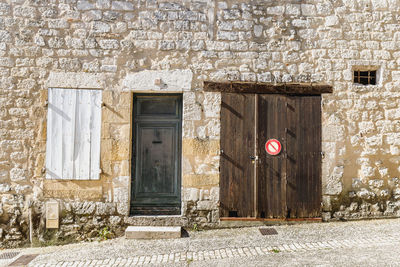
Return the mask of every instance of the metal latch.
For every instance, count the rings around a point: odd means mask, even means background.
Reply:
[[[258,156],[257,155],[255,156],[250,156],[250,158],[253,164],[254,163],[255,163],[256,160],[258,160]]]

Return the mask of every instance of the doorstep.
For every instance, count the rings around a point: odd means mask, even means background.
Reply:
[[[128,226],[125,232],[125,235],[126,239],[161,239],[180,238],[182,235],[182,227],[178,226]]]

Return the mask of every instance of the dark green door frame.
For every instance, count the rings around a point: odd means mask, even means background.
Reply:
[[[134,94],[133,120],[132,169],[131,204],[130,211],[131,215],[177,215],[181,213],[181,154],[182,124],[182,95],[172,94]]]

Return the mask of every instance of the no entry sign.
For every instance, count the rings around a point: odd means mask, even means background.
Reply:
[[[281,147],[282,149],[281,143],[276,139],[270,139],[266,142],[265,146],[266,152],[271,155],[278,155],[281,151]]]

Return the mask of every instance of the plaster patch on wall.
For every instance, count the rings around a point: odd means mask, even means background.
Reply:
[[[91,89],[100,89],[104,88],[104,82],[101,74],[84,73],[66,72],[50,72],[49,76],[45,84],[45,87],[48,88],[52,87],[61,88]]]
[[[128,74],[126,76],[122,81],[122,90],[126,91],[143,92],[178,92],[189,91],[191,88],[193,74],[191,70],[178,70],[168,71],[164,70],[160,71],[149,70],[145,70],[140,72]]]

